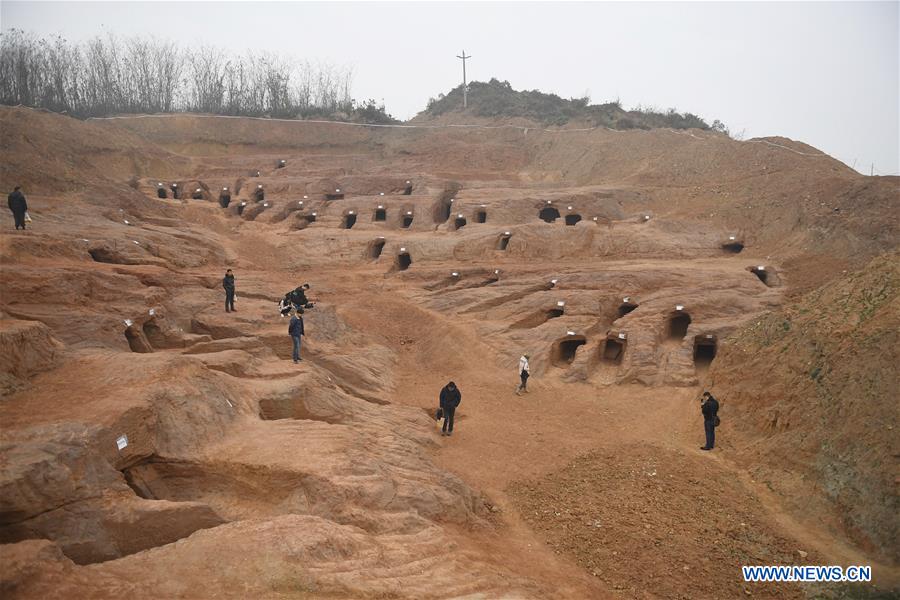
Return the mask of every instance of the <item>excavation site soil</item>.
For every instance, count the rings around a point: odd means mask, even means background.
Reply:
[[[661,129],[620,131],[455,117],[413,120],[412,128],[184,115],[81,120],[22,108],[1,108],[2,189],[24,188],[33,222],[18,232],[6,212],[0,234],[0,390],[0,591],[4,598],[889,598],[899,590],[898,499],[898,177],[864,177],[809,145],[782,138],[736,141],[710,131]],[[871,584],[745,584],[741,565],[787,565],[873,565]],[[310,283],[301,361],[296,363],[279,300],[302,283]],[[440,390],[452,379],[462,392],[452,437],[442,436],[435,414]],[[721,403],[715,450],[706,452],[699,393],[709,389]],[[224,270],[236,275],[235,312],[225,312]],[[519,358],[530,354],[529,392],[517,395]]]

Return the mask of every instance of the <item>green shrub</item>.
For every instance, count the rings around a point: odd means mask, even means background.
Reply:
[[[491,118],[502,117],[524,117],[546,125],[563,125],[572,120],[586,120],[596,125],[619,129],[645,129],[666,127],[678,129],[694,128],[707,130],[711,127],[701,118],[691,113],[679,113],[674,109],[663,112],[653,108],[638,108],[631,111],[624,111],[619,100],[592,106],[588,96],[566,100],[555,94],[537,91],[515,91],[508,81],[500,81],[494,78],[487,82],[471,82],[468,86],[468,111],[474,116]],[[463,92],[461,84],[444,95],[429,99],[424,114],[434,117],[463,108]]]

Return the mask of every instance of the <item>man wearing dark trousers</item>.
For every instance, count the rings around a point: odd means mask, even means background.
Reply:
[[[13,214],[15,223],[15,228],[24,230],[26,229],[25,216],[27,209],[27,204],[26,199],[19,186],[15,186],[14,191],[8,195],[8,204],[9,208]]]
[[[237,312],[234,306],[235,290],[235,281],[233,273],[231,269],[227,269],[222,285],[225,291],[225,304],[226,312]]]
[[[461,400],[461,394],[455,383],[451,381],[440,391],[440,407],[443,411],[444,421],[442,427],[442,435],[447,436],[452,435],[455,411]]]
[[[301,346],[301,339],[304,334],[303,311],[298,309],[292,315],[289,325],[289,335],[291,336],[293,344],[293,360],[295,364],[303,360],[300,356]]]
[[[715,441],[715,430],[718,420],[717,414],[719,407],[718,401],[706,390],[701,397],[701,409],[704,419],[704,426],[706,438],[706,446],[699,448],[702,450],[713,450]]]

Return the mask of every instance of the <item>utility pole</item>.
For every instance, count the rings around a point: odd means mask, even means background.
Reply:
[[[471,56],[466,56],[464,49],[461,56],[458,55],[457,58],[462,59],[463,63],[463,83],[464,105],[464,109],[467,108],[467,93],[466,72],[466,68],[465,63],[466,59],[471,58]]]

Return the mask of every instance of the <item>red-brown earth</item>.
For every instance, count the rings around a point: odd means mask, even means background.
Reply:
[[[577,131],[532,127],[459,128],[439,119],[426,128],[391,128],[182,115],[84,121],[20,108],[0,109],[1,188],[23,185],[34,221],[25,233],[2,228],[0,284],[0,427],[0,589],[5,597],[720,598],[888,597],[898,589],[897,475],[898,178],[864,177],[808,145],[781,138],[740,142],[703,131]],[[743,583],[741,564],[873,564],[875,582],[848,586]],[[308,281],[316,307],[307,312],[303,363],[295,365],[277,302],[286,291]],[[431,417],[440,388],[451,378],[460,385],[462,401],[453,437],[443,438]],[[716,451],[704,453],[698,396],[709,388],[723,403]],[[236,271],[238,313],[225,313],[221,279],[227,267]],[[532,354],[530,394],[514,396],[518,356]],[[157,183],[199,193],[201,199],[158,199]],[[223,186],[233,194],[228,209],[216,203]],[[548,207],[560,214],[551,224],[539,216]]]

